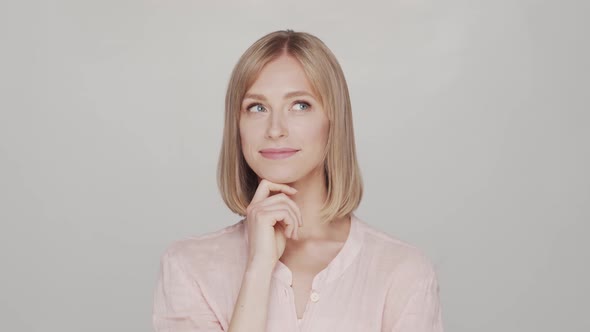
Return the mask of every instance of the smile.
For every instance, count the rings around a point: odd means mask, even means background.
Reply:
[[[292,156],[298,152],[300,150],[290,149],[265,149],[260,151],[260,153],[264,158],[276,160],[279,159],[283,159],[288,158]]]

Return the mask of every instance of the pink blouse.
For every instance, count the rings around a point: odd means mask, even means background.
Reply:
[[[273,272],[268,309],[267,332],[323,332],[328,331],[351,332],[378,332],[382,331],[411,332],[443,332],[437,277],[433,264],[419,249],[374,228],[352,214],[349,235],[341,250],[328,266],[314,277],[310,296],[302,318],[298,319],[296,314],[291,270],[279,260]],[[178,241],[172,244],[162,256],[159,278],[154,294],[153,315],[153,325],[156,332],[179,332],[183,331],[202,332],[227,331],[238,295],[246,265],[248,249],[246,226],[246,219],[215,232]]]

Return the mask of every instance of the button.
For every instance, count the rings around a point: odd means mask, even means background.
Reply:
[[[319,300],[319,294],[315,292],[312,292],[310,296],[311,301],[316,302]]]

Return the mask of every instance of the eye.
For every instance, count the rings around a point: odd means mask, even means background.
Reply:
[[[306,111],[310,109],[311,107],[312,106],[308,103],[304,101],[296,101],[294,105],[295,105],[295,109],[299,111]]]
[[[265,111],[265,109],[262,105],[258,103],[253,103],[255,104],[251,104],[245,108],[249,112],[258,113],[256,112],[261,112]]]

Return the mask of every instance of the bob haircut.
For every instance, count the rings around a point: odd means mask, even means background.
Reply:
[[[347,217],[359,206],[363,192],[363,184],[357,161],[350,99],[347,84],[342,70],[335,56],[319,38],[304,32],[295,32],[289,29],[272,32],[260,38],[245,51],[233,69],[228,85],[225,100],[225,117],[223,139],[217,168],[217,182],[222,198],[231,211],[242,216],[246,216],[246,210],[259,184],[257,174],[249,167],[242,153],[239,131],[239,119],[241,106],[245,94],[266,64],[284,54],[294,57],[300,62],[311,85],[329,120],[329,132],[323,160],[327,193],[327,200],[323,203],[320,213],[321,223],[330,222],[338,218]]]

